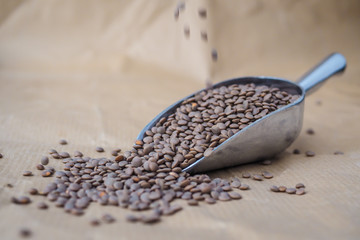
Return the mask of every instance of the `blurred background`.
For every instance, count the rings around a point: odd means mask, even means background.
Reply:
[[[93,109],[87,111],[89,104],[101,101],[100,111],[106,119],[134,120],[135,128],[118,125],[114,129],[126,132],[120,136],[129,136],[134,139],[139,129],[161,110],[172,102],[205,86],[206,81],[216,82],[237,76],[258,75],[275,76],[295,80],[321,59],[332,52],[337,51],[345,55],[349,63],[347,74],[354,74],[360,63],[359,45],[360,39],[360,2],[356,0],[341,1],[333,0],[322,1],[318,0],[288,0],[194,1],[165,1],[161,0],[111,1],[69,1],[65,0],[35,1],[10,1],[2,0],[0,10],[0,84],[2,96],[13,102],[18,100],[11,91],[23,91],[22,96],[31,98],[31,89],[47,101],[35,103],[36,108],[57,107],[65,119],[60,119],[56,116],[51,120],[67,127],[66,118],[79,125],[91,124]],[[185,4],[177,19],[173,15],[181,2]],[[207,18],[201,18],[197,12],[201,8],[207,9]],[[218,51],[218,61],[212,61],[211,54],[212,48]],[[201,39],[201,32],[207,32],[208,41]],[[138,111],[150,117],[139,119]],[[188,38],[184,32],[186,26],[190,31]],[[345,83],[359,85],[359,81],[350,81]],[[79,120],[74,114],[84,117],[85,121]],[[90,127],[96,131],[96,124]],[[112,135],[113,140],[119,136]],[[29,109],[34,106],[25,106]]]
[[[303,64],[313,58],[318,59],[332,51],[338,51],[348,56],[349,62],[360,61],[352,52],[356,50],[360,39],[359,28],[360,3],[356,0],[338,1],[334,0],[320,1],[273,0],[209,1],[199,0],[191,1],[148,1],[144,0],[128,1],[55,1],[7,1],[1,0],[1,46],[0,53],[2,70],[18,69],[24,71],[51,73],[55,72],[103,74],[114,74],[125,73],[139,75],[139,67],[143,75],[150,77],[162,72],[197,79],[201,81],[208,77],[218,80],[229,77],[247,74],[254,75],[266,74],[292,77],[291,72],[300,71]],[[219,62],[215,65],[210,63],[210,51],[214,47],[219,52]],[[186,3],[177,21],[173,15],[178,2]],[[207,8],[207,18],[201,18],[198,14],[198,8]],[[206,31],[208,35],[208,42],[201,41],[200,31]],[[184,26],[190,27],[190,37],[184,37]],[[289,66],[283,67],[289,62]]]
[[[205,87],[207,82],[217,82],[234,77],[260,75],[281,77],[294,81],[330,53],[337,51],[347,58],[348,66],[344,75],[330,80],[318,91],[306,99],[304,129],[313,127],[317,134],[311,138],[302,134],[292,147],[317,152],[317,161],[304,164],[302,158],[290,155],[291,149],[285,155],[286,161],[279,160],[272,170],[279,179],[290,184],[305,178],[315,188],[306,201],[274,198],[263,186],[255,185],[240,208],[232,204],[187,211],[155,228],[164,232],[153,236],[173,238],[180,225],[187,230],[181,236],[201,237],[205,233],[210,239],[248,237],[270,236],[277,239],[297,236],[309,239],[315,235],[326,239],[358,236],[359,212],[358,161],[359,157],[360,81],[360,1],[356,0],[208,0],[179,1],[161,0],[76,0],[0,0],[0,151],[12,161],[0,161],[0,182],[11,181],[18,183],[17,192],[25,191],[32,183],[19,180],[22,171],[33,167],[39,158],[63,138],[69,141],[68,151],[80,150],[92,153],[95,146],[130,148],[139,131],[158,113],[173,102],[195,91]],[[48,216],[32,221],[39,212],[22,212],[10,205],[4,194],[0,198],[0,216],[9,216],[0,221],[0,231],[4,233],[5,239],[14,239],[14,232],[8,230],[9,223],[16,225],[19,221],[32,223],[35,230],[44,223],[56,236],[69,237],[65,229],[78,238],[83,236],[88,221],[70,218],[59,210],[51,209],[56,216],[55,220]],[[86,232],[90,240],[117,233],[119,229],[136,232],[136,226],[108,227],[107,233]],[[227,178],[240,174],[244,167],[216,172],[214,176]],[[347,154],[341,163],[332,156],[334,150],[342,150]],[[137,233],[146,237],[155,232],[150,226]],[[341,188],[347,194],[345,199],[332,190]],[[199,8],[206,8],[206,17],[199,16]],[[98,213],[101,209],[94,205],[89,212]],[[217,61],[212,58],[213,48],[217,51]],[[303,211],[292,211],[290,206],[295,206]],[[46,184],[43,180],[37,178],[38,184]],[[200,36],[206,31],[207,41]],[[39,229],[38,236],[46,237]],[[278,231],[280,221],[283,231]],[[180,7],[179,16],[174,13]]]

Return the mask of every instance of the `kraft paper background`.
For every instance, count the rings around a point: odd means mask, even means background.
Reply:
[[[0,151],[4,156],[0,161],[0,239],[18,239],[20,227],[29,227],[33,232],[32,239],[359,239],[360,235],[360,32],[360,1],[280,0],[242,0],[186,1],[186,8],[176,22],[173,15],[177,2],[161,0],[109,1],[75,1],[65,0],[33,1],[1,1],[0,2]],[[125,150],[130,148],[139,131],[158,113],[173,102],[205,86],[206,81],[218,82],[232,77],[265,75],[281,77],[294,81],[324,57],[336,50],[347,58],[348,66],[344,74],[331,79],[316,92],[306,98],[303,129],[297,140],[268,167],[256,163],[209,173],[213,177],[240,177],[243,172],[257,173],[266,170],[274,174],[274,178],[261,182],[244,179],[251,187],[250,191],[242,192],[243,200],[193,207],[188,206],[183,201],[184,210],[172,217],[164,217],[161,223],[154,225],[132,224],[125,222],[125,216],[131,211],[92,204],[83,217],[70,216],[50,203],[50,210],[41,211],[36,208],[36,202],[43,201],[43,197],[32,197],[33,203],[27,206],[14,205],[10,201],[10,197],[26,194],[30,187],[42,188],[52,180],[41,177],[35,166],[51,147],[72,153],[79,150],[90,156],[109,156],[112,149],[119,147]],[[273,193],[268,190],[271,185],[293,186],[302,181],[306,186],[307,194],[303,196]],[[104,213],[111,213],[118,221],[91,228],[89,220]],[[208,12],[206,20],[198,17],[198,7],[205,7]],[[219,56],[217,62],[212,62],[210,54],[212,48],[216,48]],[[302,154],[307,150],[315,150],[316,156],[310,159]],[[22,177],[23,170],[33,170],[35,177]],[[95,146],[102,146],[108,151],[104,154],[95,153]],[[208,43],[201,40],[200,31],[208,31]],[[185,38],[183,31],[185,25],[190,26],[190,38]],[[70,145],[60,146],[57,142],[62,138],[68,139]],[[62,167],[61,161],[51,160],[50,165],[58,168]],[[315,129],[315,136],[306,135],[306,128]],[[295,156],[291,153],[295,147],[303,153]],[[336,150],[344,151],[345,155],[333,155]],[[13,184],[14,188],[5,187],[7,183]]]

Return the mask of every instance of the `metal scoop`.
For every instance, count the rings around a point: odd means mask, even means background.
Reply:
[[[271,77],[245,77],[232,79],[220,82],[212,86],[215,88],[235,84],[242,84],[253,83],[257,85],[265,85],[271,87],[275,87],[293,94],[297,94],[300,96],[296,101],[265,116],[252,123],[235,134],[214,149],[212,153],[207,157],[203,157],[183,170],[191,173],[208,171],[271,158],[285,150],[296,138],[299,134],[302,127],[304,103],[304,98],[319,87],[330,77],[345,70],[346,66],[346,60],[343,55],[337,53],[333,53],[308,72],[295,83],[284,79]],[[143,139],[146,131],[151,129],[161,118],[166,117],[175,112],[175,109],[185,100],[204,90],[203,89],[178,101],[166,109],[154,118],[140,133],[137,138],[139,141]]]

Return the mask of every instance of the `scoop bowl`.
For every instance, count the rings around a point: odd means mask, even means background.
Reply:
[[[183,170],[192,173],[204,172],[262,160],[271,158],[285,150],[296,139],[300,132],[302,127],[304,108],[304,102],[305,96],[311,93],[324,83],[327,79],[336,74],[343,72],[346,67],[346,60],[344,56],[338,53],[333,53],[326,58],[302,77],[296,83],[285,79],[270,77],[242,77],[223,81],[213,85],[213,88],[235,84],[244,84],[253,83],[256,85],[265,85],[271,87],[276,87],[283,91],[301,96],[296,101],[281,108],[257,120],[241,130],[216,147],[209,156],[203,157]],[[178,101],[167,108],[153,119],[137,136],[137,140],[143,140],[146,131],[151,129],[161,118],[166,117],[175,112],[176,108],[180,106],[183,101],[192,97],[205,89],[203,89]]]

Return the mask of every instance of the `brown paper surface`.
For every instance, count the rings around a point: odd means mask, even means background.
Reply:
[[[176,22],[173,15],[177,2],[160,0],[126,1],[4,1],[0,1],[0,151],[4,156],[0,161],[0,239],[17,239],[19,228],[28,226],[33,232],[32,239],[299,239],[358,239],[360,235],[360,79],[360,1],[313,0],[295,1],[266,0],[226,1],[186,1],[186,8]],[[274,174],[274,178],[261,182],[243,179],[252,187],[250,191],[242,192],[243,200],[210,205],[202,204],[198,207],[191,207],[178,200],[184,210],[172,217],[164,217],[161,223],[152,226],[126,223],[125,218],[129,211],[114,207],[103,207],[93,202],[83,217],[70,216],[50,203],[50,210],[39,211],[35,206],[43,197],[32,197],[33,203],[27,206],[17,206],[10,202],[11,196],[26,194],[29,188],[34,186],[41,188],[52,180],[41,177],[35,166],[50,148],[72,152],[79,150],[91,156],[104,156],[94,150],[96,146],[104,146],[107,156],[114,147],[129,149],[140,130],[163,109],[175,101],[205,86],[206,79],[216,82],[237,76],[266,75],[295,80],[320,60],[334,50],[344,54],[349,62],[345,74],[330,80],[317,92],[306,98],[303,130],[297,140],[268,167],[255,163],[209,173],[213,177],[240,177],[242,172],[259,173],[264,169]],[[307,195],[301,196],[271,193],[268,188],[272,185],[292,186],[301,181],[306,185]],[[89,220],[104,213],[110,213],[117,219],[116,223],[91,228]],[[294,148],[316,151],[314,158],[290,154]],[[198,7],[204,7],[209,11],[206,19],[198,18]],[[212,62],[210,54],[212,47],[217,49],[219,56],[217,63]],[[23,170],[33,170],[35,177],[22,177]],[[201,40],[200,31],[208,31],[208,43]],[[57,142],[62,138],[68,139],[70,145],[60,146]],[[190,26],[190,38],[184,36],[184,25]],[[50,165],[58,168],[62,166],[61,162],[52,159]],[[315,129],[315,136],[306,135],[306,128]],[[333,155],[336,150],[344,151],[345,155]],[[5,187],[7,183],[13,184],[14,188]]]

